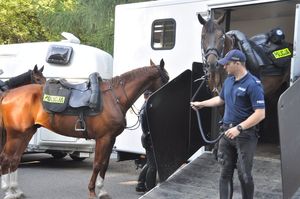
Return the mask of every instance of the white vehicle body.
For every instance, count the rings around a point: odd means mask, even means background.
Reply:
[[[175,77],[187,69],[192,69],[192,62],[202,62],[201,41],[201,33],[202,25],[198,22],[197,14],[200,13],[205,19],[211,12],[220,15],[227,10],[231,10],[231,20],[226,22],[230,30],[239,30],[244,33],[249,38],[257,34],[266,33],[276,27],[281,27],[284,31],[286,41],[293,43],[294,39],[295,23],[295,14],[296,4],[300,3],[298,0],[287,1],[277,0],[174,0],[154,1],[121,5],[117,6],[115,10],[115,29],[114,52],[114,74],[119,74],[136,67],[149,65],[149,58],[153,59],[155,63],[159,63],[160,59],[164,59],[168,71],[171,79]],[[175,22],[175,35],[174,46],[169,49],[155,49],[157,42],[153,46],[152,39],[157,32],[162,31],[153,29],[157,20],[169,20]],[[143,154],[144,150],[140,142],[141,129],[139,128],[133,131],[126,130],[116,139],[115,150],[121,152],[125,152]],[[136,122],[136,116],[130,111],[127,112],[127,125],[130,126]],[[135,105],[135,107],[141,107],[143,101],[142,96]],[[299,69],[291,69],[297,73],[299,77]],[[299,59],[292,58],[299,64]],[[296,21],[297,26],[299,29],[299,21]]]
[[[40,68],[44,66],[43,74],[47,79],[52,78],[64,78],[72,82],[77,83],[87,80],[90,74],[97,71],[103,79],[111,79],[113,70],[112,69],[113,60],[111,55],[97,48],[80,44],[79,40],[74,37],[70,37],[69,33],[63,33],[63,35],[67,35],[69,39],[58,42],[43,42],[27,43],[4,45],[0,45],[0,66],[4,73],[0,77],[0,79],[5,80],[18,75],[32,69],[36,65]],[[95,141],[63,136],[50,131],[44,128],[39,128],[29,143],[26,152],[47,152],[55,155],[55,153],[69,153],[83,158],[88,157],[94,152]],[[72,47],[72,53],[70,57],[69,63],[64,65],[46,62],[46,59],[48,52],[53,45],[63,47]]]

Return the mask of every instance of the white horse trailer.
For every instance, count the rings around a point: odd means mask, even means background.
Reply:
[[[134,67],[149,65],[149,58],[153,59],[157,64],[162,57],[166,63],[166,67],[172,79],[187,69],[192,69],[192,62],[202,62],[201,43],[201,33],[202,25],[198,22],[197,14],[200,13],[205,19],[211,14],[218,16],[226,12],[228,16],[224,24],[225,30],[239,30],[244,33],[249,38],[257,34],[269,32],[272,28],[281,27],[284,31],[286,41],[293,43],[294,39],[295,26],[299,26],[299,21],[295,21],[295,12],[299,0],[233,0],[160,0],[122,5],[118,5],[115,10],[114,55],[114,75],[120,74]],[[120,154],[145,154],[140,140],[141,134],[141,128],[134,130],[125,130],[121,135],[117,137],[114,149]],[[136,123],[137,118],[132,111],[128,111],[127,116],[127,125],[130,126]],[[135,107],[140,108],[143,102],[142,97],[136,102]],[[293,58],[295,62],[299,63],[299,59]],[[292,67],[292,71],[298,71],[300,70]]]
[[[103,79],[109,79],[112,77],[113,67],[112,69],[113,60],[111,55],[97,48],[80,44],[80,41],[70,33],[61,33],[66,39],[59,42],[41,42],[14,44],[4,45],[0,45],[0,68],[4,71],[0,78],[2,81],[18,75],[32,68],[37,64],[39,68],[44,66],[44,70],[43,73],[46,78],[64,78],[72,82],[77,83],[87,80],[90,74],[97,71]],[[94,140],[88,140],[63,136],[50,131],[44,128],[39,128],[30,141],[28,146],[25,152],[44,152],[52,154],[55,158],[61,158],[68,154],[75,160],[82,160],[90,156],[94,152],[95,144]],[[61,56],[57,56],[58,60],[55,60],[55,54],[59,55],[62,52]],[[47,59],[52,56],[53,59]]]

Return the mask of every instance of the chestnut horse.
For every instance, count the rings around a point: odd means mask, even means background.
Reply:
[[[35,65],[33,70],[29,70],[26,72],[15,77],[13,77],[5,81],[5,82],[1,81],[0,84],[0,96],[5,95],[5,91],[29,84],[43,84],[46,82],[46,78],[44,77],[42,71],[43,73],[44,66],[39,69],[38,69],[37,65]],[[18,189],[17,184],[17,171],[8,174],[2,175],[1,176],[1,187],[5,192],[5,199],[14,198],[12,193],[14,192],[16,196],[20,196],[22,195],[22,191]],[[0,137],[0,151],[2,151],[2,147],[4,146],[5,142],[5,136],[2,132],[2,134]],[[9,188],[12,183],[14,187],[13,190]]]
[[[169,77],[167,72],[164,68],[164,61],[161,60],[160,65],[156,65],[151,61],[149,66],[136,69],[113,78],[110,80],[99,83],[102,98],[103,108],[101,112],[94,116],[86,116],[85,119],[87,135],[87,139],[95,139],[96,143],[92,175],[88,186],[89,192],[89,198],[110,198],[108,194],[103,188],[103,183],[113,145],[117,136],[122,133],[126,125],[125,115],[127,111],[144,91],[148,90],[153,92],[169,81]],[[44,127],[57,133],[62,135],[80,138],[85,138],[83,134],[73,129],[79,116],[56,114],[52,114],[45,111],[42,104],[43,89],[43,85],[31,84],[11,90],[2,98],[1,109],[1,115],[3,123],[1,126],[6,130],[7,136],[6,144],[0,156],[0,163],[2,167],[2,174],[9,172],[15,171],[19,165],[22,154],[31,138],[39,127]],[[95,187],[100,188],[97,195]]]
[[[0,96],[5,95],[5,91],[29,84],[43,84],[46,82],[46,78],[44,76],[42,72],[43,72],[44,66],[42,66],[39,70],[36,64],[33,70],[29,70],[26,72],[15,77],[13,77],[9,79],[4,82],[0,80]],[[20,196],[23,194],[21,190],[18,189],[17,184],[17,171],[8,174],[2,175],[1,176],[1,188],[4,190],[5,194],[5,199],[14,198],[12,193],[15,193],[16,196]],[[0,151],[2,151],[2,147],[4,146],[5,142],[5,136],[2,132],[2,134],[0,137]],[[11,184],[14,186],[13,190],[9,188]]]
[[[218,94],[227,75],[223,67],[217,64],[217,60],[223,57],[226,53],[234,48],[239,47],[234,38],[227,34],[224,29],[221,25],[224,21],[225,15],[223,15],[217,19],[211,19],[207,20],[203,19],[199,13],[198,18],[199,22],[203,25],[202,29],[201,38],[201,45],[203,56],[205,69],[209,76],[208,80],[208,84],[211,90],[214,94]],[[268,99],[272,99],[273,94],[280,90],[281,86],[289,81],[290,66],[286,66],[283,75],[275,75],[261,74],[260,78],[264,88],[265,96]],[[253,73],[260,73],[260,71],[251,71],[251,69],[261,70],[256,66],[246,66],[249,71]]]

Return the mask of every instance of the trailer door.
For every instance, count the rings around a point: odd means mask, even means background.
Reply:
[[[296,5],[295,21],[294,40],[294,44],[293,55],[291,65],[291,82],[290,86],[280,97],[278,104],[278,116],[280,137],[281,159],[281,170],[282,178],[283,198],[285,199],[292,198],[297,198],[296,195],[300,196],[299,195],[300,187],[300,175],[299,171],[300,163],[300,159],[298,158],[300,149],[299,141],[300,139],[299,129],[300,129],[299,119],[300,105],[299,107],[300,96],[299,92],[300,86],[300,81],[298,77],[300,76],[300,38],[299,34],[300,22],[300,4]]]
[[[300,4],[297,4],[296,7],[295,20],[294,37],[294,44],[293,55],[291,63],[291,85],[300,75],[300,38],[299,33],[300,35],[300,29],[299,31],[300,25]]]

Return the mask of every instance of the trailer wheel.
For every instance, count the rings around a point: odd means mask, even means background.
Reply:
[[[56,151],[58,152],[51,152],[51,156],[52,155],[54,159],[61,159],[63,158],[68,154],[64,152],[60,152]]]
[[[82,161],[86,159],[86,157],[79,157],[73,154],[69,154],[70,157],[75,161]]]

